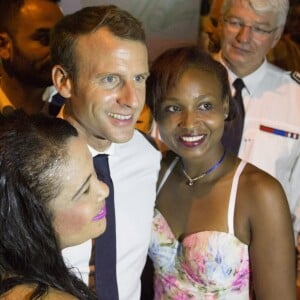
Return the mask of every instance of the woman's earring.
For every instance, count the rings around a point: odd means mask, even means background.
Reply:
[[[224,115],[224,119],[226,120],[228,116],[228,114],[226,112]]]

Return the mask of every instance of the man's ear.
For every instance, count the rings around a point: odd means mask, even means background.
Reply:
[[[55,65],[52,69],[52,80],[55,87],[58,92],[65,98],[69,98],[71,97],[72,81],[63,67],[59,65]]]
[[[0,58],[4,59],[5,60],[9,60],[12,55],[12,41],[10,36],[5,32],[1,32],[0,35]]]

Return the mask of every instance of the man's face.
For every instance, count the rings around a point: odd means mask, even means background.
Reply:
[[[261,14],[257,14],[249,5],[248,1],[242,0],[235,0],[223,17],[222,35],[221,46],[223,59],[229,68],[237,75],[241,77],[245,76],[255,71],[263,62],[265,56],[271,48],[275,46],[281,35],[282,27],[277,28],[276,20],[276,16],[270,12]]]
[[[37,87],[45,87],[52,84],[51,75],[51,69],[49,43],[49,32],[52,28],[63,16],[62,12],[57,4],[46,0],[26,0],[18,16],[15,29],[10,33],[11,43],[11,56],[7,59],[3,60],[3,65],[6,71],[10,76],[14,77],[22,83]]]
[[[145,99],[145,82],[148,76],[148,59],[146,46],[141,42],[118,38],[111,33],[106,28],[102,28],[91,34],[79,37],[76,46],[75,55],[77,63],[77,72],[74,87],[71,92],[71,99],[70,116],[79,125],[86,136],[111,142],[122,143],[127,141],[132,137],[136,122],[144,105]]]

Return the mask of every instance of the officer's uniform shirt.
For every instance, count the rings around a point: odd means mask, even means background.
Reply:
[[[296,231],[300,231],[300,207],[297,213],[297,208],[300,203],[300,136],[300,94],[299,73],[295,72],[293,73],[284,71],[269,63],[265,60],[261,66],[256,71],[249,75],[242,78],[246,86],[243,90],[243,98],[245,110],[245,114],[244,129],[240,148],[238,156],[243,159],[251,163],[275,177],[283,186],[288,199],[291,212],[297,221],[294,225]],[[228,69],[229,79],[231,86],[237,76]],[[226,66],[222,60],[220,54],[216,58]]]

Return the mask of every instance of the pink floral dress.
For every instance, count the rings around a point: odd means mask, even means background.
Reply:
[[[239,176],[244,167],[245,162],[241,162],[236,171],[233,181],[229,203],[228,212],[228,224],[229,232],[205,231],[192,234],[187,236],[180,242],[175,238],[167,222],[161,213],[156,209],[152,228],[152,236],[149,254],[154,263],[155,273],[155,299],[189,300],[193,299],[202,300],[216,299],[229,300],[239,300],[250,299],[249,294],[249,279],[250,275],[248,246],[234,236],[234,225],[233,227],[235,200]]]

